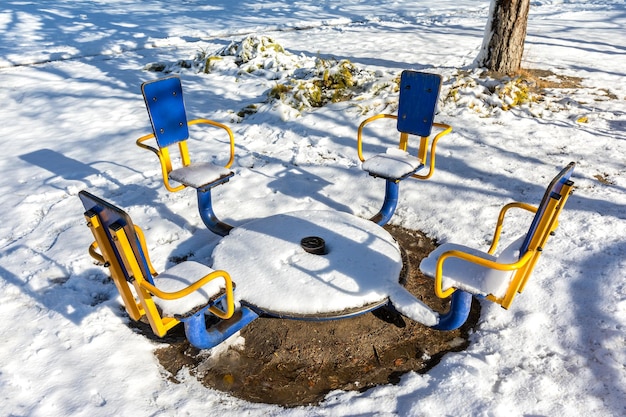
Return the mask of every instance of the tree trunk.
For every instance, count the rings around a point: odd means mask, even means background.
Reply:
[[[482,48],[476,60],[477,65],[498,73],[511,74],[518,72],[521,66],[527,27],[530,0],[491,0],[490,19],[486,27]]]

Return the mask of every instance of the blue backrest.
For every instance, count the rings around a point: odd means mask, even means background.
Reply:
[[[563,187],[569,180],[574,170],[575,166],[575,162],[571,162],[557,174],[547,187],[543,197],[524,241],[520,249],[520,257],[527,251],[532,240],[536,232],[542,217],[545,213],[549,202],[551,198],[561,198],[561,191]]]
[[[115,245],[109,228],[115,224],[123,227],[130,244],[145,277],[153,284],[152,276],[148,266],[132,221],[129,215],[121,209],[106,201],[84,190],[79,192],[79,197],[86,211],[92,211],[97,215],[108,238],[111,243],[111,246],[127,280],[131,278],[130,274],[125,265]]]
[[[143,83],[141,87],[144,99],[148,112],[156,140],[160,148],[166,147],[175,143],[188,139],[189,133],[186,114],[184,105],[182,87],[180,78],[175,76],[165,78]]]
[[[401,73],[397,129],[402,132],[425,137],[430,136],[434,119],[442,79],[441,75],[406,70]]]

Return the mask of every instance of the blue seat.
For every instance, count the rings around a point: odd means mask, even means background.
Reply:
[[[185,109],[181,80],[176,75],[143,83],[141,89],[152,126],[153,132],[137,139],[137,145],[156,154],[160,162],[163,182],[167,190],[174,192],[190,187],[197,189],[198,204],[202,220],[209,229],[222,236],[227,234],[233,227],[219,220],[213,211],[211,199],[211,189],[216,186],[227,182],[234,175],[230,168],[234,160],[234,135],[229,127],[221,123],[201,118],[188,121]],[[207,125],[219,128],[229,140],[229,158],[226,164],[221,166],[209,161],[198,161],[192,162],[187,143],[190,136],[190,129],[191,125]],[[178,149],[180,160],[179,166],[175,167],[169,151],[175,144]],[[156,147],[146,144],[152,139],[156,141]]]
[[[424,180],[428,179],[434,174],[436,145],[440,138],[451,132],[452,127],[448,125],[434,122],[434,118],[441,84],[441,75],[412,71],[403,71],[400,78],[398,111],[398,115],[386,114],[378,114],[363,121],[358,128],[357,137],[357,146],[358,156],[362,163],[362,168],[372,176],[385,179],[386,183],[385,197],[382,208],[371,220],[383,226],[390,220],[396,208],[399,190],[399,182],[408,178],[414,178]],[[366,157],[363,148],[363,134],[365,126],[374,121],[385,118],[397,120],[397,129],[400,133],[399,144],[397,148],[390,148],[384,153],[380,153]],[[419,137],[418,144],[411,149],[410,138]],[[429,171],[425,174],[418,174],[426,165],[429,158]],[[437,131],[429,147],[430,137],[434,127]]]

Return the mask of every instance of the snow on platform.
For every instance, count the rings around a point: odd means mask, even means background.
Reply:
[[[298,211],[255,220],[236,228],[218,244],[213,253],[214,268],[228,271],[237,286],[236,299],[253,305],[263,310],[286,316],[321,316],[367,306],[373,303],[384,303],[392,292],[396,294],[402,263],[400,248],[394,238],[383,228],[372,222],[347,213],[335,211]],[[310,236],[322,237],[326,245],[326,253],[321,255],[309,253],[301,246],[301,239]],[[426,316],[430,310],[424,306]]]

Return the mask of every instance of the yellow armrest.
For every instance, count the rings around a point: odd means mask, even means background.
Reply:
[[[444,291],[443,288],[443,265],[447,258],[457,258],[489,268],[498,270],[509,271],[516,270],[524,266],[532,257],[534,251],[528,251],[515,263],[504,264],[489,260],[464,252],[456,250],[452,250],[443,253],[439,258],[437,262],[435,281],[435,292],[438,297],[443,298],[449,297],[456,289],[452,287]]]
[[[228,163],[224,166],[229,169],[234,161],[235,148],[235,144],[234,135],[231,129],[227,126],[221,123],[210,120],[209,119],[199,118],[200,119],[195,119],[188,122],[188,125],[207,124],[224,129],[228,133],[230,141],[230,157]]]
[[[154,133],[152,133],[143,136],[137,139],[136,142],[137,146],[149,150],[153,152],[158,156],[159,156],[159,151],[155,148],[150,146],[143,143],[144,142],[155,137]]]
[[[106,261],[102,255],[95,250],[98,248],[98,244],[95,240],[89,247],[88,251],[91,257],[96,260],[97,263],[101,265],[105,265]]]
[[[362,132],[364,127],[371,122],[382,118],[386,118],[397,119],[397,115],[385,114],[379,114],[371,117],[363,121],[360,125],[357,132],[357,150],[359,159],[363,162],[365,161],[362,150]]]
[[[446,124],[438,123],[433,123],[433,127],[444,129],[436,135],[433,140],[431,145],[430,154],[431,152],[430,160],[429,169],[428,173],[424,175],[414,174],[411,176],[414,178],[425,180],[429,179],[435,172],[435,155],[437,143],[441,137],[445,136],[452,131],[452,127]],[[420,150],[420,156],[425,162],[426,154],[424,150]],[[425,143],[428,139],[427,137],[423,137],[421,142]]]
[[[423,175],[413,174],[412,177],[419,179],[425,180],[429,178],[434,174],[435,168],[435,153],[438,140],[452,131],[452,127],[446,124],[438,123],[433,123],[433,127],[444,129],[436,135],[432,142],[430,150],[431,155],[428,174]],[[363,130],[366,125],[376,120],[384,118],[394,119],[397,120],[398,116],[390,114],[379,114],[368,118],[359,125],[357,133],[357,148],[358,156],[361,162],[365,162],[365,158],[363,154]],[[429,138],[422,136],[417,156],[424,164],[427,157],[427,145]],[[408,134],[401,133],[400,143],[399,148],[406,151]]]
[[[531,212],[536,214],[537,208],[531,205],[525,203],[517,202],[513,202],[504,206],[500,211],[491,245],[487,252],[490,254],[494,254],[498,244],[505,216],[509,209],[514,208],[520,208]]]
[[[156,154],[160,163],[162,174],[163,183],[167,190],[171,192],[176,192],[185,189],[187,185],[181,184],[175,187],[170,184],[169,179],[169,173],[172,169],[172,165],[167,147],[160,149],[151,146],[144,143],[148,140],[155,138],[154,132],[138,138],[136,141],[137,146],[148,150]],[[189,163],[189,157],[186,148],[186,141],[179,142],[179,146],[181,153],[181,157],[184,163],[188,165]]]
[[[175,300],[186,296],[199,289],[212,280],[219,278],[223,278],[225,282],[226,304],[227,308],[226,312],[214,306],[209,308],[210,311],[217,316],[223,319],[229,319],[234,313],[234,300],[232,279],[226,271],[221,270],[217,270],[206,275],[192,284],[176,292],[165,292],[159,289],[155,286],[144,280],[140,281],[140,286],[155,296],[167,300]]]

